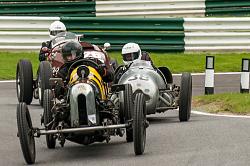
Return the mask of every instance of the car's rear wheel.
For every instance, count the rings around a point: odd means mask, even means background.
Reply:
[[[35,142],[33,134],[33,128],[31,119],[27,105],[23,102],[17,105],[17,118],[18,134],[21,146],[22,151],[26,162],[29,164],[33,164],[35,161],[36,154],[35,147]]]
[[[33,74],[32,65],[30,61],[28,60],[19,60],[18,64],[17,62],[16,75],[16,85],[17,97],[19,102],[24,102],[29,105],[32,101],[33,97]]]
[[[133,109],[132,93],[132,86],[129,84],[125,84],[125,89],[123,93],[123,102],[121,102],[122,106],[121,105],[120,109],[121,117],[120,115],[121,123],[125,123],[130,120],[132,119],[132,113],[131,113]],[[126,130],[126,138],[127,142],[133,142],[133,128],[131,127],[127,127]]]
[[[52,129],[52,125],[54,124],[50,124],[48,127],[47,125],[53,120],[53,116],[51,110],[53,106],[53,100],[52,91],[48,89],[47,88],[44,92],[44,121],[45,129],[48,130]],[[50,149],[54,149],[56,144],[56,139],[54,138],[54,134],[48,134],[47,136],[46,134],[46,139],[47,147]]]
[[[146,129],[147,125],[146,116],[146,103],[144,98],[144,94],[140,93],[137,93],[135,97],[134,103],[134,107],[133,126],[133,131],[134,147],[134,151],[136,155],[140,155],[144,153],[145,146],[146,140]]]
[[[43,100],[44,92],[45,90],[50,88],[49,81],[49,80],[52,76],[52,69],[51,64],[47,61],[42,61],[39,66],[38,79],[38,86],[39,102],[42,107],[43,105]]]
[[[192,77],[190,73],[183,73],[181,79],[180,95],[179,100],[179,119],[181,122],[184,121],[188,121],[190,119],[191,109],[192,91]]]

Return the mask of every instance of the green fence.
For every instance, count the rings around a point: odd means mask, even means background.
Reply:
[[[144,50],[165,51],[184,51],[184,31],[183,24],[184,20],[181,18],[154,19],[141,19],[113,18],[79,17],[61,17],[61,21],[65,24],[68,30],[77,33],[83,33],[85,37],[81,40],[96,44],[101,45],[108,41],[111,45],[113,50],[121,49],[123,45],[129,42],[135,42],[139,44]]]
[[[206,0],[206,16],[250,16],[250,0]]]
[[[23,2],[17,3],[1,3],[0,6],[0,15],[13,15],[28,16],[32,15],[41,16],[63,16],[61,15],[68,16],[80,16],[91,17],[95,17],[95,2],[90,2],[86,1],[80,2],[56,2],[52,1],[40,3],[41,2],[26,2],[26,3],[22,1]]]
[[[112,11],[118,13],[117,8],[122,9],[121,13],[130,13],[132,12],[128,6],[133,2],[122,0],[118,1],[120,2],[113,0],[117,3],[112,4],[112,0],[107,1],[89,0],[62,1],[42,0],[0,0],[0,15],[19,15],[24,16],[28,15],[37,16],[70,16],[93,17],[100,17],[104,15],[108,17],[107,10],[113,16],[122,17],[118,14],[113,15]],[[250,0],[204,0],[199,2],[193,1],[194,7],[193,9],[194,11],[203,9],[203,3],[205,4],[205,8],[199,16],[250,16]],[[185,9],[185,3],[190,4],[184,1],[182,5],[176,8],[176,16],[178,16],[178,11],[182,11],[183,15],[187,14],[192,17],[192,13],[187,9]],[[154,15],[154,11],[159,12],[156,5],[156,9],[147,10],[143,10],[146,16]],[[141,3],[135,2],[136,4],[140,4],[141,9],[138,8],[138,11],[142,11],[145,2],[142,1]],[[134,15],[128,15],[131,17],[138,16],[136,10]],[[166,5],[164,1],[161,5]],[[161,14],[168,17],[167,14]],[[197,13],[194,12],[194,17]],[[162,12],[164,13],[164,9]]]
[[[130,42],[134,42],[139,44],[143,49],[143,50],[166,51],[175,51],[173,52],[180,51],[184,51],[184,33],[155,33],[149,32],[151,33],[139,32],[134,33],[128,32],[104,32],[106,33],[100,32],[85,32],[84,35],[83,41],[89,42],[94,44],[101,45],[106,42],[109,42],[111,45],[113,50],[121,50],[122,46],[127,43]]]

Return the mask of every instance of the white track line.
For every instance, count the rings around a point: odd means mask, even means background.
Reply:
[[[242,73],[240,72],[229,72],[221,73],[223,72],[219,72],[217,73],[213,73],[216,75],[238,75]],[[193,73],[190,75],[194,76],[198,76],[205,75],[205,73]],[[173,74],[173,76],[180,76],[183,74]]]
[[[211,116],[216,117],[222,117],[237,118],[250,118],[250,116],[238,115],[228,115],[216,114],[208,113],[197,111],[192,110],[191,113],[199,115]]]
[[[0,83],[9,83],[16,82],[16,80],[2,80],[4,81],[0,81]]]
[[[242,73],[240,72],[227,72],[223,73],[213,73],[216,75],[238,75]],[[0,79],[0,83],[11,83],[16,81],[14,80],[5,80],[1,81]],[[205,73],[192,73],[193,76],[196,76],[205,75]],[[173,76],[181,76],[181,74],[173,74]]]

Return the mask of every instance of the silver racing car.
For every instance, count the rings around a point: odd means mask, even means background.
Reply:
[[[122,75],[117,82],[117,84],[130,84],[132,88],[132,96],[135,96],[135,94],[139,93],[143,94],[146,101],[146,111],[148,115],[167,111],[167,110],[179,108],[179,121],[188,121],[190,117],[191,109],[192,87],[192,78],[190,73],[182,73],[181,80],[181,85],[179,86],[173,84],[173,80],[172,75],[168,68],[162,67],[157,68],[152,65],[150,61],[137,60],[128,66],[120,66],[117,70],[115,75],[119,74],[119,68],[125,70]],[[126,105],[129,103],[122,103],[126,100],[120,100],[120,105]],[[123,95],[120,95],[119,98],[123,98]],[[119,96],[113,96],[114,99]]]

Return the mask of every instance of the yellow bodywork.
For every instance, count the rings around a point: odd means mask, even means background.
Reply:
[[[88,67],[89,71],[90,71],[88,76],[87,77],[87,83],[90,82],[95,82],[96,86],[97,85],[100,92],[101,96],[100,96],[102,100],[106,100],[107,94],[107,87],[106,83],[103,82],[102,78],[98,72],[97,73],[96,69],[90,66],[85,66]],[[79,82],[78,80],[79,76],[77,75],[77,71],[78,67],[76,68],[72,71],[72,72],[70,76],[70,79],[69,84],[75,84]]]

